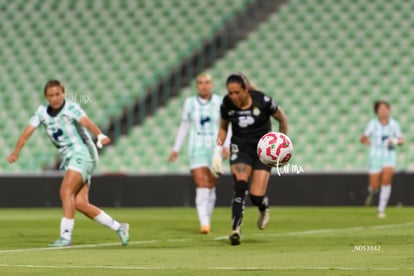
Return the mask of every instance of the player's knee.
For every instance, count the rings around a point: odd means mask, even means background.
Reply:
[[[265,201],[267,201],[267,197],[265,196],[257,196],[250,194],[250,199],[253,205],[258,206],[264,205]]]
[[[83,200],[76,198],[75,201],[75,206],[76,210],[80,211],[81,212],[85,212],[83,211],[87,210],[89,203]]]
[[[247,181],[242,181],[238,180],[240,181],[236,181],[234,187],[234,197],[236,198],[240,198],[244,199],[248,191],[248,185]]]
[[[62,200],[68,199],[72,196],[73,192],[71,190],[64,187],[61,187],[59,193]]]

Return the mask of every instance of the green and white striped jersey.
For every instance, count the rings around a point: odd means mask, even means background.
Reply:
[[[181,119],[182,123],[188,124],[190,132],[189,139],[189,152],[193,152],[194,150],[207,149],[212,150],[215,146],[215,142],[220,122],[220,106],[222,101],[222,97],[213,93],[212,96],[208,101],[204,101],[198,96],[194,96],[188,97],[185,101]],[[178,151],[182,144],[184,139],[183,133],[179,133],[174,149]],[[183,130],[181,127],[179,131],[182,131],[186,132],[185,127]]]
[[[387,125],[382,125],[376,117],[375,119],[370,120],[364,132],[364,135],[370,138],[370,156],[374,158],[386,158],[387,156],[395,154],[395,148],[389,145],[389,140],[393,138],[398,138],[402,137],[400,126],[396,120],[390,118]]]
[[[98,156],[96,148],[90,135],[88,132],[80,123],[82,117],[86,116],[86,114],[79,105],[69,100],[65,100],[64,105],[58,113],[54,116],[50,115],[48,111],[49,106],[45,105],[41,105],[30,119],[29,124],[36,128],[42,125],[44,126],[47,134],[52,142],[58,150],[60,155],[63,160],[68,160],[73,156],[74,152],[88,150],[92,159],[96,161],[98,160]]]

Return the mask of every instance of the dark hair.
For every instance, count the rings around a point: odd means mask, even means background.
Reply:
[[[379,110],[380,105],[384,104],[388,109],[390,109],[390,105],[388,101],[384,100],[377,100],[379,101],[375,101],[374,104],[374,111],[376,115],[378,112],[378,108]]]
[[[247,82],[247,80],[242,75],[238,74],[232,74],[227,78],[226,82],[226,86],[227,85],[231,83],[236,83],[240,84],[243,89],[246,89],[248,87]]]
[[[233,74],[232,74],[227,78],[226,85],[227,85],[230,83],[239,83],[243,89],[256,90],[258,90],[256,86],[251,83],[247,77],[247,76],[240,72],[239,73]]]
[[[65,88],[62,82],[58,80],[57,80],[53,79],[55,80],[50,80],[45,84],[44,89],[44,96],[46,96],[47,91],[50,87],[54,87],[57,86],[61,88],[64,94],[65,92]]]

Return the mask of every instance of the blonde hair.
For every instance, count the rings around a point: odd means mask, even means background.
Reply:
[[[202,77],[204,77],[211,81],[212,81],[212,78],[210,74],[206,72],[202,72],[198,74],[197,73],[196,80],[197,80]]]

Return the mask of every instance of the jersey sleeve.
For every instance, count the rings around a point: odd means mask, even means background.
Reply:
[[[86,114],[82,108],[78,105],[74,103],[70,103],[70,106],[68,108],[68,112],[69,116],[79,122],[80,121],[82,117],[86,116]]]
[[[41,124],[41,114],[42,108],[40,105],[32,117],[30,118],[29,123],[32,126],[36,128]]]
[[[173,151],[179,152],[185,140],[187,134],[190,127],[190,109],[191,111],[190,104],[190,98],[187,98],[184,104],[183,112],[182,113],[180,126],[176,137],[175,143],[173,147]]]
[[[397,122],[395,122],[395,128],[394,130],[395,134],[394,132],[395,137],[399,138],[403,137],[403,135],[401,131],[400,124]]]
[[[269,115],[273,115],[277,110],[278,109],[278,105],[270,96],[266,95],[265,94],[263,98],[265,105],[265,107]]]
[[[375,121],[371,120],[366,127],[363,133],[363,135],[368,137],[372,135],[374,128],[374,122]]]
[[[222,103],[220,106],[220,112],[221,118],[225,120],[229,120],[229,110],[228,106],[229,102],[228,96],[227,96],[223,98]]]
[[[183,111],[181,117],[181,121],[190,121],[191,111],[191,99],[189,98],[188,97],[185,101]]]

